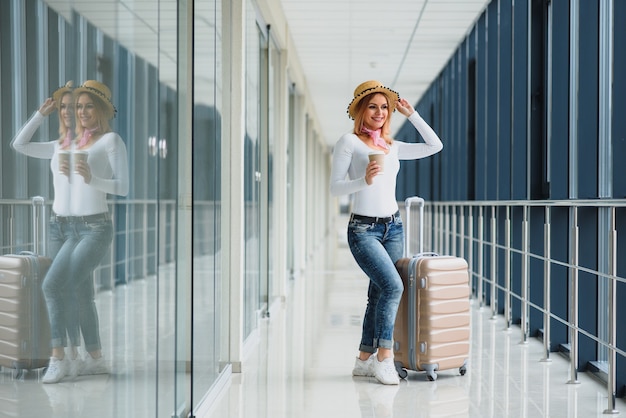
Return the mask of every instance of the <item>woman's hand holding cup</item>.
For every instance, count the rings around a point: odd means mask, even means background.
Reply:
[[[370,161],[366,169],[365,179],[367,184],[370,185],[373,183],[373,178],[380,174],[384,174],[384,162],[385,154],[382,152],[373,152],[368,155]]]

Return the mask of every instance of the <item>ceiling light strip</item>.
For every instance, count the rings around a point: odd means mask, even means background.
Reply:
[[[413,40],[418,27],[426,7],[428,3],[428,0],[425,0],[420,11],[420,13],[414,27],[403,56],[399,66],[397,72],[391,85],[391,88],[394,89],[400,73],[407,57]]]

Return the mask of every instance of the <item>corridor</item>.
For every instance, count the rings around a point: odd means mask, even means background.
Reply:
[[[543,362],[543,345],[538,339],[531,339],[528,344],[521,344],[521,332],[517,325],[506,331],[503,316],[492,320],[489,308],[480,309],[472,299],[472,341],[468,373],[463,377],[453,370],[439,372],[437,382],[429,382],[424,372],[413,372],[396,387],[379,385],[374,378],[352,378],[351,373],[360,335],[361,318],[365,305],[367,282],[351,257],[345,238],[345,219],[339,219],[337,236],[329,239],[326,246],[320,248],[305,276],[294,280],[287,301],[271,310],[269,319],[261,320],[257,349],[251,349],[242,374],[234,374],[204,418],[322,418],[493,417],[551,417],[584,418],[610,416],[603,413],[607,407],[606,386],[586,373],[578,373],[579,384],[568,384],[570,377],[568,360],[556,353],[551,353],[551,362]],[[626,411],[626,403],[618,398],[616,407],[621,415]]]

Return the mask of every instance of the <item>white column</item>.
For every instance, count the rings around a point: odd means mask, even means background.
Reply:
[[[222,75],[224,82],[223,96],[224,122],[222,132],[222,188],[222,206],[221,215],[222,237],[222,279],[225,304],[221,324],[228,327],[228,332],[219,333],[222,337],[222,352],[228,352],[228,358],[223,360],[232,364],[232,372],[241,372],[243,352],[244,265],[243,255],[244,251],[244,181],[243,177],[245,125],[245,76],[246,26],[245,22],[246,8],[246,0],[223,0],[223,10],[227,11],[223,18],[224,62]]]

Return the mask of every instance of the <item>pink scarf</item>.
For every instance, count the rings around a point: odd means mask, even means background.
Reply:
[[[95,128],[90,130],[89,129],[85,129],[82,136],[79,141],[77,145],[77,148],[81,148],[88,143],[93,133],[99,129]]]
[[[61,145],[61,148],[64,149],[69,147],[71,143],[73,135],[72,136],[72,131],[68,129],[66,133],[66,135]]]
[[[389,147],[387,143],[384,139],[385,138],[381,138],[381,129],[373,130],[369,129],[364,126],[363,126],[361,130],[361,132],[366,134],[370,136],[372,138],[374,145],[385,149],[389,149]]]

